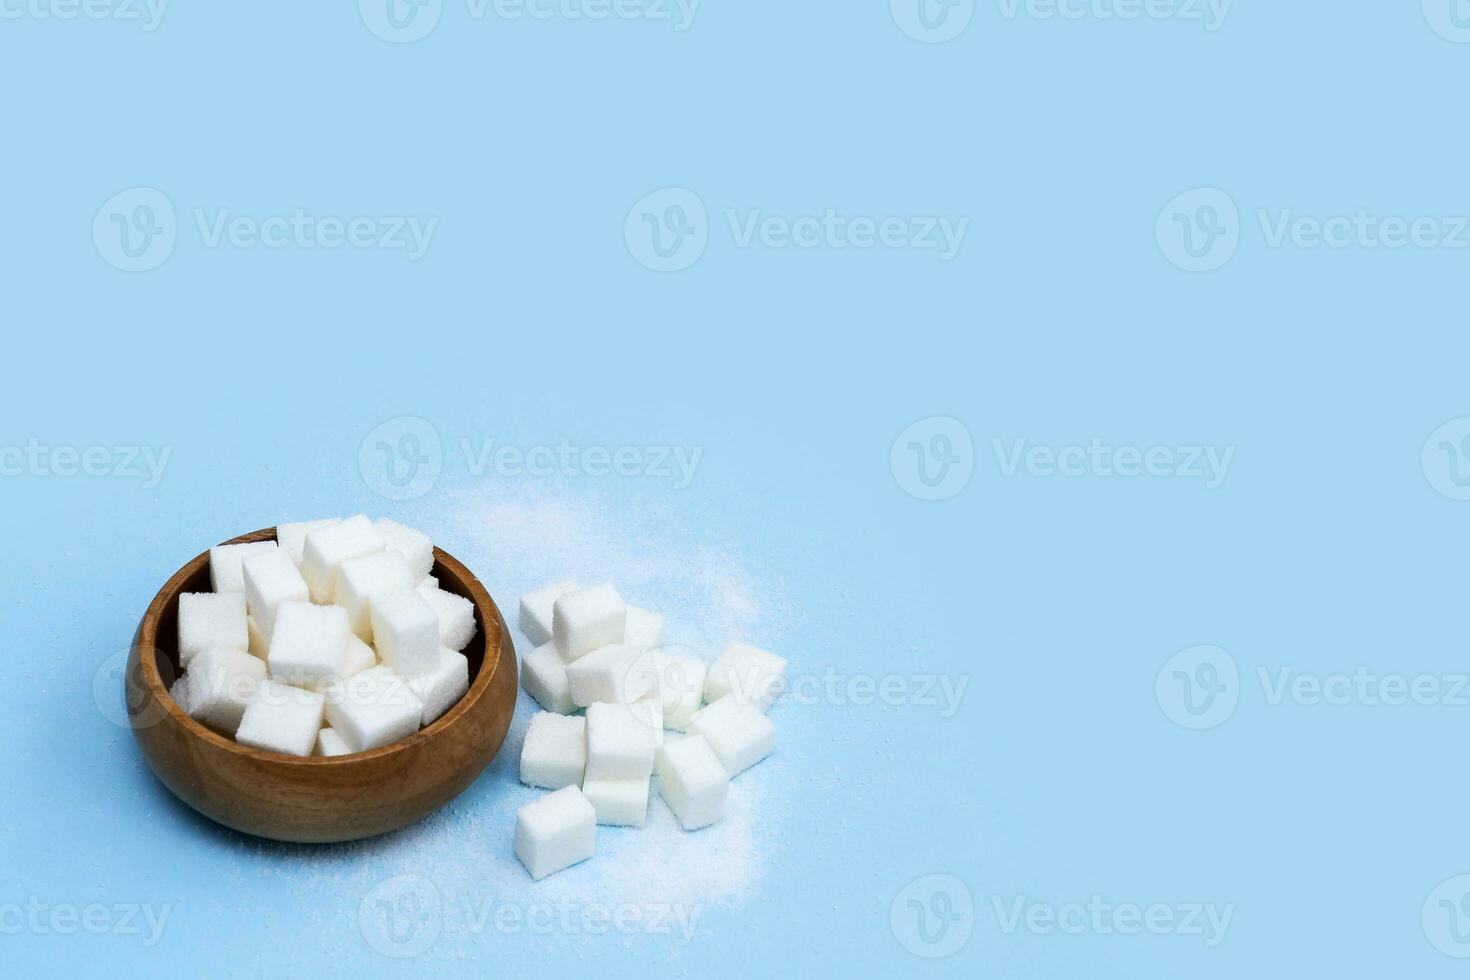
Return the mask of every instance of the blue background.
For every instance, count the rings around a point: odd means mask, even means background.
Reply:
[[[1458,975],[1420,920],[1426,895],[1467,869],[1463,705],[1269,704],[1256,669],[1445,676],[1465,671],[1466,511],[1419,455],[1437,426],[1466,414],[1465,249],[1270,247],[1254,212],[1454,217],[1467,211],[1460,102],[1470,50],[1432,31],[1418,4],[1236,3],[1218,32],[1184,20],[1047,19],[980,3],[966,32],[942,45],[906,36],[884,2],[704,3],[685,33],[659,22],[471,20],[456,2],[418,43],[380,40],[350,3],[174,4],[152,33],[124,21],[0,19],[0,77],[6,87],[0,263],[7,337],[3,443],[168,447],[162,482],[25,472],[4,478],[0,681],[0,905],[137,903],[170,908],[160,940],[26,928],[0,933],[0,959],[28,974],[415,972],[767,973],[1031,976]],[[661,884],[678,901],[707,901],[695,937],[472,931],[447,911],[436,943],[412,960],[386,958],[365,939],[358,906],[377,883],[404,873],[428,878],[446,902],[664,901],[632,880],[653,836],[606,830],[594,861],[534,885],[510,856],[518,741],[530,704],[493,769],[431,822],[360,846],[313,849],[246,839],[195,817],[157,784],[92,687],[168,574],[212,542],[281,520],[361,511],[414,521],[470,562],[502,604],[560,574],[613,577],[645,605],[779,650],[797,674],[968,678],[958,711],[824,699],[777,704],[778,754],[736,781],[749,815],[738,889]],[[421,261],[390,251],[206,247],[192,209],[264,216],[300,207],[316,215],[434,215],[440,224]],[[815,215],[830,207],[849,215],[968,216],[969,234],[953,262],[920,250],[739,247],[724,210]],[[1233,446],[1228,479],[1005,476],[991,440],[1059,446]],[[458,445],[488,438],[515,445],[699,446],[695,480],[473,473]],[[1096,896],[1115,903],[1234,906],[1223,943],[1185,934],[1005,930],[996,911],[1020,899],[1055,909]],[[633,202],[662,187],[690,187],[709,208],[709,248],[688,270],[649,272],[623,238]],[[1166,201],[1196,186],[1223,189],[1240,208],[1240,250],[1214,272],[1182,272],[1153,230]],[[131,187],[159,188],[178,210],[178,245],[157,269],[119,272],[90,229],[105,200]],[[1155,675],[1175,652],[1208,642],[1239,663],[1239,706],[1221,726],[1187,731],[1155,697]],[[427,420],[443,439],[443,473],[416,501],[387,501],[365,480],[358,449],[376,425],[407,414]],[[957,418],[974,441],[974,478],[948,500],[919,501],[889,447],[911,422]],[[927,960],[889,913],[904,887],[932,873],[955,876],[974,903],[969,937],[951,957]],[[535,518],[576,515],[556,548],[537,549]],[[514,530],[487,526],[494,514],[533,518]]]

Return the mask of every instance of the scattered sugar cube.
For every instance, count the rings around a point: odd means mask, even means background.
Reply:
[[[655,749],[654,739],[648,725],[623,704],[596,703],[588,707],[586,716],[587,730],[587,760],[586,777],[592,780],[644,779],[651,774]]]
[[[200,650],[212,647],[225,647],[246,651],[249,645],[248,624],[246,620],[246,600],[243,594],[184,593],[180,595],[178,610],[178,648],[180,666],[187,667]]]
[[[596,829],[596,816],[594,808],[577,786],[568,786],[544,796],[520,808],[517,814],[514,848],[515,854],[536,881],[591,857],[595,851]]]
[[[565,661],[571,663],[596,649],[612,644],[622,644],[626,623],[626,607],[621,597],[610,582],[572,592],[557,598],[553,605],[553,638]]]
[[[339,567],[334,602],[348,611],[352,632],[364,640],[372,641],[370,604],[374,596],[406,591],[414,586],[415,576],[401,556],[387,552],[378,552],[343,561]]]
[[[553,607],[556,600],[580,588],[575,581],[567,580],[542,588],[521,597],[519,611],[519,628],[536,648],[552,642],[553,636]]]
[[[253,656],[233,648],[213,647],[200,651],[191,662],[185,676],[188,680],[187,703],[176,698],[182,709],[194,719],[233,736],[240,725],[244,712],[258,685],[266,676],[266,664]]]
[[[705,700],[712,704],[729,694],[736,694],[744,703],[751,704],[763,711],[767,710],[784,688],[787,661],[773,653],[744,643],[731,643],[709,668],[705,683]]]
[[[553,643],[548,642],[524,657],[522,662],[521,681],[523,689],[547,711],[565,715],[573,713],[577,707],[572,700],[566,666]]]
[[[423,726],[430,725],[452,707],[469,689],[469,666],[467,658],[463,654],[447,648],[440,648],[437,664],[431,672],[410,679],[410,687],[423,705],[421,721]]]
[[[372,647],[354,635],[348,637],[347,652],[338,679],[345,679],[377,665],[377,657]]]
[[[338,575],[341,564],[347,560],[384,550],[384,542],[371,521],[365,515],[358,515],[334,524],[312,530],[306,534],[300,573],[308,584],[312,601],[322,604],[334,602]]]
[[[301,574],[283,550],[275,549],[246,557],[243,564],[248,613],[253,616],[264,635],[268,637],[273,635],[277,610],[282,603],[294,601],[309,601],[308,587]]]
[[[520,762],[520,779],[524,784],[553,790],[582,783],[586,764],[586,718],[579,716],[567,716],[543,710],[532,716],[523,747]]]
[[[309,756],[315,746],[322,723],[325,701],[324,695],[266,679],[259,682],[252,698],[246,707],[236,735],[237,743],[263,750],[298,756]]]
[[[696,735],[682,739],[669,740],[658,754],[657,767],[659,779],[659,792],[685,830],[695,830],[712,824],[724,816],[728,799],[729,777],[720,760],[704,737]]]
[[[657,693],[629,704],[629,708],[637,719],[645,725],[652,734],[652,741],[656,750],[664,745],[665,737],[662,703]]]
[[[253,656],[264,661],[268,658],[269,636],[262,631],[254,617],[247,615],[248,652]]]
[[[734,694],[729,694],[701,709],[691,718],[688,727],[691,734],[703,736],[729,775],[733,777],[763,759],[773,751],[775,744],[775,727],[759,708],[743,702]]]
[[[666,729],[684,729],[690,718],[702,705],[708,665],[697,656],[673,653],[663,650],[653,650],[648,655],[646,664],[656,679],[662,704],[663,724]]]
[[[648,651],[615,643],[598,649],[565,666],[573,703],[584,707],[597,702],[630,703],[654,692],[653,675],[645,666],[644,657]]]
[[[324,757],[330,757],[351,754],[352,750],[338,732],[329,726],[319,731],[315,754]]]
[[[423,596],[412,589],[404,592],[379,596],[371,603],[370,616],[376,649],[383,663],[398,673],[409,677],[431,673],[439,663],[440,642],[438,617]]]
[[[633,606],[627,606],[624,642],[626,645],[650,648],[657,647],[663,643],[664,631],[664,616]]]
[[[650,784],[650,777],[639,779],[615,780],[586,779],[582,787],[584,795],[593,806],[597,824],[638,827],[645,825]]]
[[[384,543],[386,550],[402,557],[414,574],[415,584],[430,575],[434,565],[434,547],[431,538],[422,532],[387,518],[378,518],[373,526]]]
[[[375,667],[333,684],[327,689],[325,711],[326,719],[355,753],[389,745],[419,731],[424,706],[405,679],[386,667]]]
[[[473,604],[469,599],[437,588],[420,585],[416,590],[433,607],[439,622],[440,641],[443,646],[455,651],[462,651],[477,633]]]
[[[286,551],[293,561],[299,568],[303,562],[305,538],[308,533],[319,528],[328,527],[341,522],[341,518],[328,518],[319,520],[279,524],[276,529],[277,539],[282,550]]]
[[[242,562],[247,557],[267,551],[275,550],[277,546],[275,541],[261,541],[211,547],[209,563],[212,589],[216,594],[244,592],[244,587]]]
[[[343,675],[350,634],[348,612],[339,606],[318,606],[305,601],[293,601],[280,604],[271,636],[268,663],[272,679],[313,690]]]

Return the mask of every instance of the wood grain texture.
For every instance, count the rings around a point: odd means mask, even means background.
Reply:
[[[217,822],[246,833],[281,841],[327,843],[370,837],[400,828],[433,812],[469,786],[493,759],[508,732],[517,696],[517,664],[512,642],[501,612],[477,579],[457,560],[436,547],[434,572],[441,588],[472,600],[478,632],[464,652],[470,663],[471,686],[463,698],[432,725],[398,743],[364,753],[328,758],[287,756],[246,747],[186,716],[167,692],[177,674],[177,598],[184,592],[210,592],[207,550],[169,579],[146,610],[135,635],[123,681],[133,734],[150,768],[165,786],[193,809]],[[274,527],[244,535],[223,543],[275,540]]]

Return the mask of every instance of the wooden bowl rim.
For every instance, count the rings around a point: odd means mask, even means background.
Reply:
[[[217,747],[243,757],[267,763],[312,766],[339,766],[373,761],[407,751],[449,728],[485,696],[504,652],[501,645],[503,623],[497,606],[476,576],[452,555],[434,546],[435,565],[442,564],[465,585],[479,614],[485,634],[485,653],[473,684],[454,706],[432,724],[397,742],[369,751],[337,756],[299,756],[265,751],[246,746],[225,737],[192,718],[179,707],[170,694],[158,670],[156,640],[159,621],[168,602],[182,592],[184,582],[202,570],[210,558],[208,550],[193,558],[169,578],[150,604],[143,617],[138,639],[141,676],[156,701],[179,726]],[[268,527],[224,541],[221,545],[276,540],[276,527]]]

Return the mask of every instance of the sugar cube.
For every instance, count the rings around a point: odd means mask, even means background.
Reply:
[[[437,665],[428,673],[410,679],[410,686],[423,705],[421,723],[425,726],[430,725],[460,700],[469,689],[469,667],[467,659],[464,655],[448,648],[440,648]]]
[[[705,683],[704,700],[713,703],[732,693],[745,703],[751,704],[763,711],[767,710],[784,688],[787,661],[774,653],[743,643],[733,643],[720,654],[709,668]]]
[[[650,778],[607,780],[587,779],[582,786],[584,795],[594,808],[597,824],[640,827],[645,825],[650,784]]]
[[[650,648],[656,647],[663,643],[664,629],[664,616],[633,606],[627,606],[624,642],[626,645]]]
[[[402,557],[413,573],[415,584],[430,575],[434,564],[434,546],[429,536],[415,529],[386,518],[378,518],[373,526],[384,543],[386,550]]]
[[[244,592],[244,587],[242,562],[247,557],[267,551],[276,550],[277,544],[273,541],[262,541],[211,547],[209,563],[212,589],[216,594]]]
[[[571,714],[577,707],[572,700],[566,666],[553,643],[548,642],[524,657],[522,662],[521,681],[523,689],[547,711],[565,715]]]
[[[647,724],[633,713],[627,705],[598,703],[588,706],[586,717],[587,729],[587,778],[609,780],[646,778],[652,771],[655,746],[652,734]]]
[[[243,563],[248,612],[253,616],[264,635],[270,637],[274,631],[276,611],[283,602],[309,600],[308,588],[301,574],[285,553],[277,549],[248,556]]]
[[[535,648],[553,642],[553,607],[556,600],[570,592],[576,591],[579,587],[574,581],[568,580],[550,585],[521,597],[519,609],[519,628]]]
[[[337,606],[318,606],[305,601],[283,602],[278,609],[270,643],[268,662],[272,679],[296,686],[315,689],[342,675],[347,654],[350,631],[347,610]]]
[[[326,719],[354,752],[361,752],[391,744],[417,732],[419,728],[424,706],[412,690],[407,679],[384,667],[375,667],[333,684],[326,690]]]
[[[671,739],[658,754],[657,766],[660,793],[685,830],[694,830],[707,826],[719,820],[725,814],[729,788],[729,776],[705,737],[694,735],[676,741]]]
[[[195,655],[204,649],[212,647],[225,647],[243,650],[248,649],[249,641],[245,596],[238,593],[217,594],[205,593],[185,593],[180,595],[178,610],[178,647],[180,666],[187,667]]]
[[[520,780],[525,784],[553,790],[582,783],[586,764],[586,718],[579,716],[569,716],[543,711],[532,716],[523,747],[520,762]]]
[[[253,656],[263,661],[267,659],[269,646],[269,636],[261,630],[258,623],[252,615],[247,617],[248,652]]]
[[[287,685],[270,679],[260,680],[244,713],[235,738],[241,744],[268,751],[299,756],[309,756],[315,746],[322,723],[325,701],[324,695]]]
[[[596,829],[596,816],[594,808],[578,787],[573,785],[554,791],[520,808],[517,814],[514,848],[515,854],[536,881],[591,857],[595,851]]]
[[[610,582],[569,593],[555,600],[553,607],[553,638],[565,661],[570,663],[600,647],[622,643],[626,624],[626,608],[621,597]]]
[[[345,679],[377,665],[377,657],[372,647],[354,635],[348,637],[347,652],[338,679]]]
[[[628,705],[635,718],[645,725],[651,734],[652,743],[656,750],[664,745],[665,737],[662,703],[660,698],[655,694],[633,702]]]
[[[253,656],[233,648],[213,647],[200,651],[191,662],[185,675],[188,680],[187,704],[180,702],[180,706],[195,720],[233,735],[239,727],[244,712],[258,685],[266,676],[266,664]]]
[[[351,754],[352,750],[338,732],[329,726],[319,731],[315,754],[319,756],[330,757]]]
[[[372,641],[370,604],[374,596],[405,591],[413,587],[415,577],[401,556],[384,551],[344,560],[339,567],[334,602],[348,611],[352,632],[364,640]]]
[[[463,651],[477,631],[473,604],[469,599],[434,587],[421,585],[416,589],[433,608],[438,618],[441,644],[454,651]]]
[[[584,707],[597,702],[630,703],[654,691],[652,674],[645,666],[644,657],[648,651],[615,643],[598,649],[565,666],[573,703]]]
[[[298,568],[303,563],[305,538],[308,533],[319,528],[328,527],[341,522],[341,518],[327,518],[327,519],[279,524],[276,529],[277,539],[282,550],[286,551]]]
[[[378,596],[370,605],[370,616],[376,649],[383,663],[398,673],[408,676],[430,674],[439,663],[439,620],[433,609],[421,595],[412,589],[403,592]]]
[[[301,573],[310,588],[311,600],[323,605],[334,601],[339,570],[343,561],[384,550],[384,542],[371,521],[365,515],[358,515],[331,525],[312,530],[305,535]]]
[[[702,705],[708,664],[697,656],[672,652],[667,650],[653,650],[646,656],[645,665],[655,678],[663,708],[663,724],[666,729],[684,729],[690,718]]]
[[[696,712],[687,726],[691,734],[703,736],[729,775],[733,777],[763,759],[773,751],[775,744],[775,727],[759,708],[743,702],[734,694],[729,694]]]

